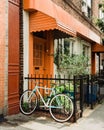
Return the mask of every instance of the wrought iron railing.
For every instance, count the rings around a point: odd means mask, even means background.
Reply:
[[[73,121],[75,122],[80,116],[81,118],[83,114],[83,110],[85,102],[84,86],[85,84],[88,89],[89,83],[89,78],[88,74],[87,76],[75,76],[72,78],[70,78],[67,76],[68,77],[64,76],[62,77],[59,75],[56,76],[56,74],[54,77],[50,75],[27,75],[29,76],[25,77],[25,81],[26,79],[28,83],[28,89],[33,89],[33,81],[35,80],[44,84],[44,86],[48,87],[52,87],[51,84],[53,82],[59,85],[56,86],[64,86],[61,88],[64,88],[63,92],[62,90],[59,92],[64,93],[62,92],[67,93],[69,93],[73,101],[74,107]],[[45,97],[46,95],[44,91],[42,91],[43,96]],[[40,99],[39,102],[41,102]]]
[[[64,88],[64,91],[60,90],[62,91],[59,92],[64,93],[62,92],[71,94],[69,96],[72,98],[74,106],[74,111],[73,118],[72,116],[74,123],[78,118],[83,116],[83,112],[86,107],[90,107],[92,110],[94,107],[94,105],[100,101],[101,101],[101,96],[102,96],[100,92],[101,90],[100,91],[101,86],[104,86],[103,84],[104,82],[101,82],[101,77],[94,75],[89,76],[89,75],[74,76],[73,78],[69,78],[68,76],[63,76],[63,77],[59,75],[55,75],[54,77],[51,75],[28,75],[25,79],[28,85],[27,89],[33,89],[33,83],[35,79],[37,81],[43,83],[44,86],[48,87],[52,87],[52,85],[51,83],[53,82],[59,85],[56,86],[64,86],[61,88]],[[41,91],[41,92],[45,98],[46,95],[44,91]],[[41,101],[39,99],[39,101],[41,105]],[[40,107],[37,108],[40,109]],[[22,95],[22,92],[21,93]]]

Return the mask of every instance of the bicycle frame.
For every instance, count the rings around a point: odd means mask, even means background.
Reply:
[[[40,89],[47,90],[51,90],[50,95],[49,95],[51,98],[52,93],[55,94],[54,88],[49,88],[38,86],[36,85],[32,91],[33,92],[37,93],[36,92],[39,94],[39,95],[44,105],[44,107],[51,107],[49,106],[50,98],[48,98],[47,102],[46,103],[42,95],[39,90]],[[31,98],[31,95],[30,96]]]

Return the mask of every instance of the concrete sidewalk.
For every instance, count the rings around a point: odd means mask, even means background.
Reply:
[[[31,116],[27,116],[20,114],[6,117],[6,121],[5,121],[1,123],[0,124],[0,130],[104,130],[104,101],[102,104],[95,106],[97,107],[93,110],[89,110],[91,109],[85,111],[84,114],[83,118],[81,118],[75,123],[68,123],[70,122],[60,123],[56,122],[50,117],[45,116],[45,113],[44,116],[36,113],[32,114]]]

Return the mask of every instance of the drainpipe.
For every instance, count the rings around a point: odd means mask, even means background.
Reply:
[[[99,56],[99,77],[101,75],[100,70],[100,53],[98,51],[97,55]]]
[[[99,77],[101,75],[100,68],[100,52],[99,55]]]

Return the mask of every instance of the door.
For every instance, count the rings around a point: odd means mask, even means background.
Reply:
[[[33,65],[34,71],[33,69],[34,73],[34,74],[39,75],[41,74],[42,76],[45,72],[43,71],[45,71],[44,66],[45,68],[44,64],[45,66],[45,48],[44,50],[45,46],[46,40],[42,39],[43,38],[34,37],[33,48]]]
[[[19,27],[20,29],[19,24],[19,6],[20,5],[16,6],[17,5],[16,1],[15,3],[10,0],[9,1],[9,15],[8,13],[9,17],[8,21],[9,27],[9,31],[8,35],[9,39],[8,54],[8,114],[14,114],[19,113],[19,79],[20,71],[20,67],[19,63],[20,63],[19,59],[20,55],[19,57],[19,50],[20,52],[19,47],[20,49],[19,44],[20,46],[19,39],[19,31],[20,33]]]

